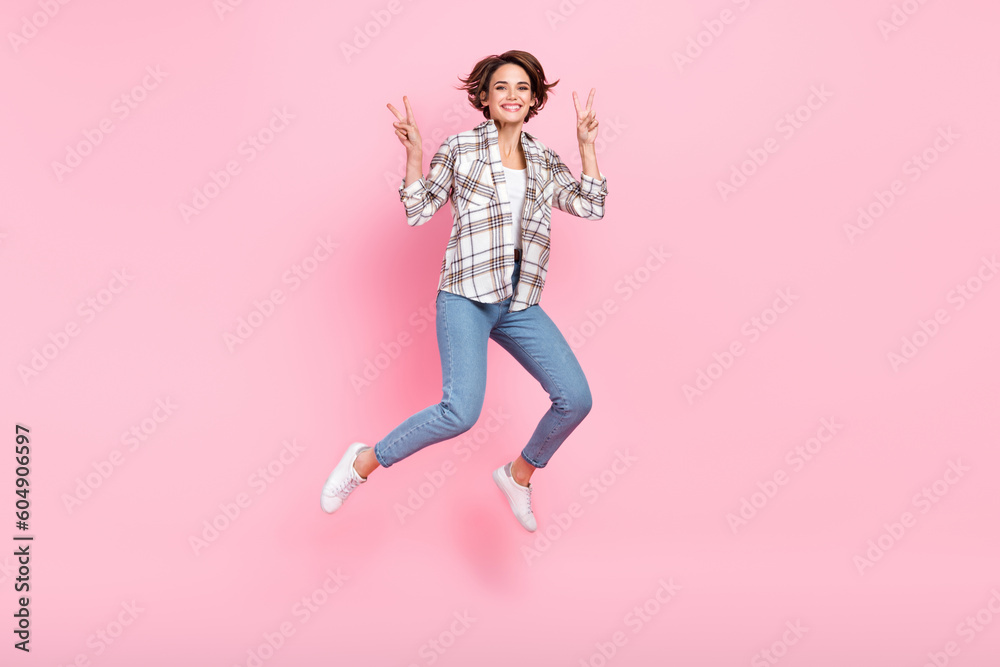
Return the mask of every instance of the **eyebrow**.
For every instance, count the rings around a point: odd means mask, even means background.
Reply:
[[[496,85],[502,83],[506,84],[507,83],[509,82],[505,81],[498,81],[493,84]],[[518,84],[527,84],[530,82],[526,81],[519,81]]]

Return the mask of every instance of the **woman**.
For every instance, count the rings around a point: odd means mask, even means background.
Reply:
[[[578,183],[556,153],[521,128],[544,106],[550,88],[538,59],[526,52],[515,50],[481,60],[463,82],[471,103],[487,119],[472,130],[448,137],[432,158],[427,179],[422,177],[422,143],[408,99],[404,96],[405,116],[388,104],[398,121],[392,124],[407,153],[406,175],[399,188],[409,226],[424,224],[450,197],[454,224],[441,267],[436,305],[436,330],[442,366],[443,400],[409,417],[372,447],[359,442],[351,444],[323,487],[321,506],[329,513],[339,509],[349,494],[379,466],[388,467],[426,446],[463,434],[477,422],[485,397],[487,344],[490,337],[506,350],[548,391],[552,403],[518,458],[494,471],[492,476],[524,529],[535,531],[537,524],[531,509],[532,473],[547,464],[551,456],[590,411],[592,399],[586,377],[565,338],[538,304],[547,271],[551,206],[591,221],[602,218],[607,183],[598,168],[594,146],[599,124],[591,107],[596,89],[592,89],[585,109],[573,92],[583,173]]]

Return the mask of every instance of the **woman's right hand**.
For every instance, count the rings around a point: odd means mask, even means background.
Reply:
[[[415,119],[407,97],[404,94],[403,99],[406,112],[405,116],[398,111],[391,103],[386,106],[396,115],[397,121],[392,124],[396,129],[396,135],[407,151],[407,156],[409,160],[416,160],[422,158],[422,144],[420,135],[416,125]]]

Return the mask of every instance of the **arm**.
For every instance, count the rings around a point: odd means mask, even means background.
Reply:
[[[595,145],[598,124],[592,105],[596,90],[592,88],[586,107],[581,107],[577,94],[572,92],[577,119],[577,134],[582,164],[581,182],[577,182],[568,168],[554,151],[550,151],[550,162],[554,183],[553,202],[556,207],[573,215],[587,219],[598,220],[602,218],[604,213],[604,198],[607,193],[606,180],[599,170],[597,163]]]
[[[403,203],[406,211],[407,221],[410,226],[418,226],[430,219],[437,210],[449,197],[451,190],[453,166],[453,157],[447,140],[432,158],[428,180],[421,177],[422,163],[422,142],[412,109],[406,96],[404,96],[405,115],[399,112],[391,103],[386,105],[398,120],[393,123],[396,134],[407,153],[406,174],[399,187],[400,199]]]
[[[553,205],[560,210],[585,219],[598,220],[602,218],[604,213],[604,198],[608,191],[605,177],[596,168],[596,158],[594,162],[594,171],[597,177],[588,174],[586,162],[579,182],[575,180],[570,170],[554,151],[550,151],[550,162],[554,188],[553,193]]]
[[[454,157],[450,146],[446,140],[431,159],[428,175],[426,179],[419,176],[408,185],[405,184],[411,175],[409,165],[407,178],[402,179],[399,189],[401,203],[403,202],[407,217],[407,223],[411,226],[418,226],[426,223],[448,199],[451,193],[453,179]]]
[[[582,165],[582,173],[598,180],[602,179],[597,163],[595,144],[593,143],[580,142],[579,147]]]

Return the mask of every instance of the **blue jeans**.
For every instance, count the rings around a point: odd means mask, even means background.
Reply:
[[[382,466],[388,467],[429,445],[455,437],[471,429],[479,418],[485,398],[488,340],[492,338],[512,355],[543,387],[551,399],[551,405],[540,421],[520,455],[535,468],[544,468],[552,455],[591,410],[592,398],[586,377],[567,341],[539,304],[514,312],[508,312],[511,298],[495,304],[481,303],[443,290],[438,292],[436,303],[436,331],[442,367],[443,393],[441,401],[410,416],[374,446],[375,457]],[[517,261],[511,280],[515,286],[520,274],[520,261]]]

